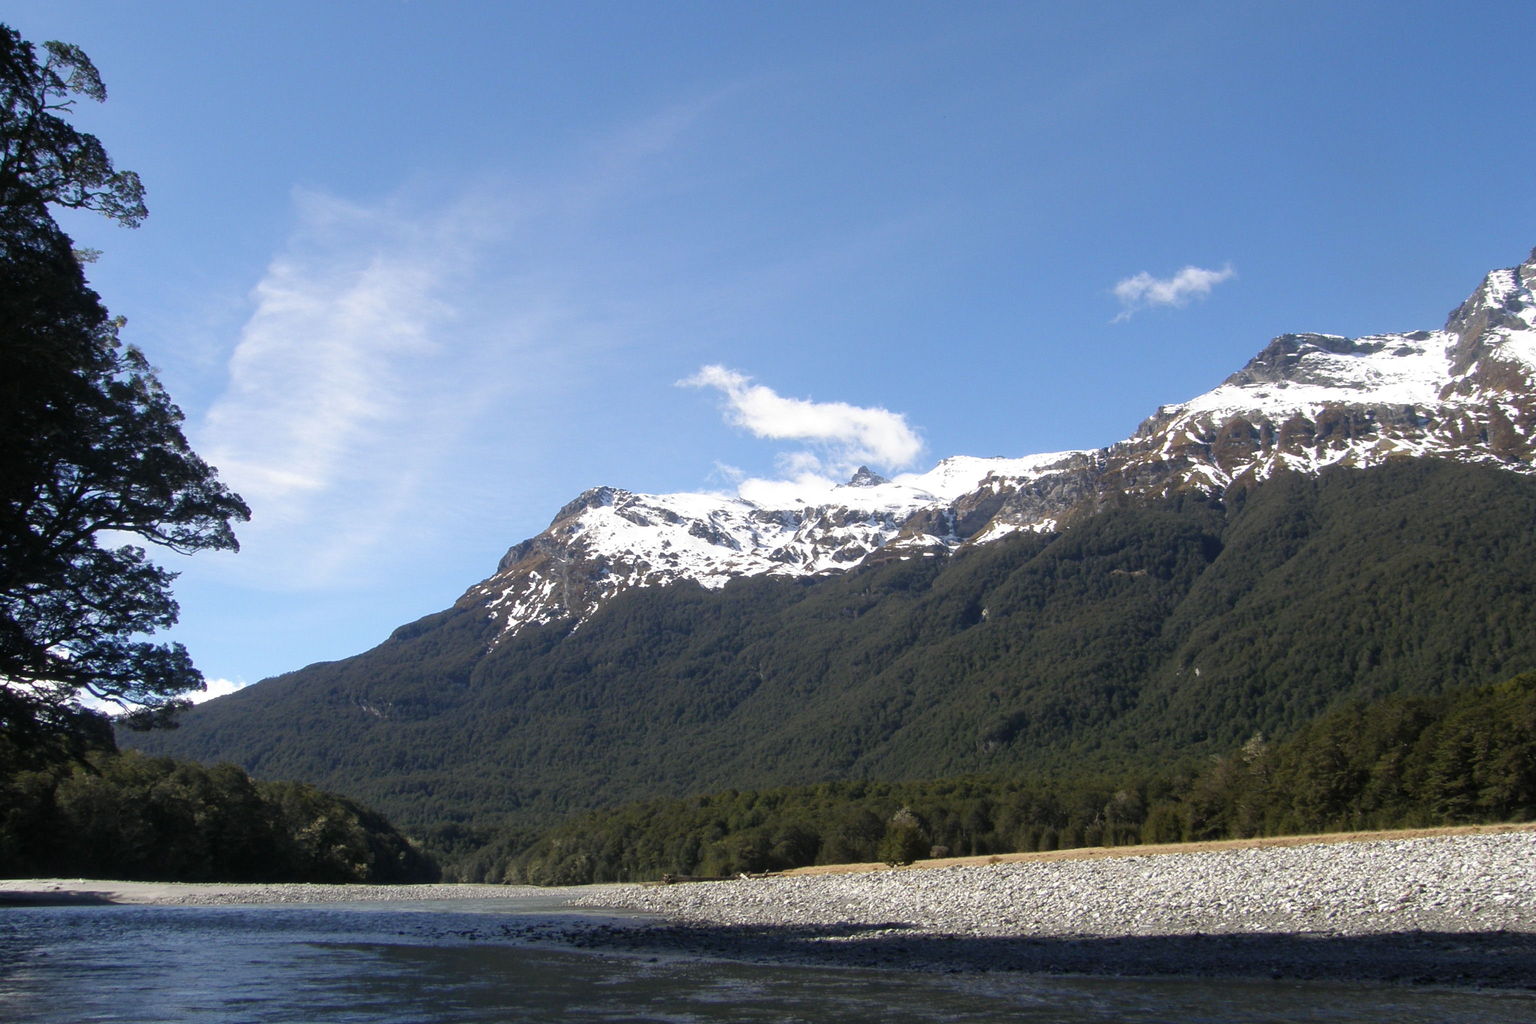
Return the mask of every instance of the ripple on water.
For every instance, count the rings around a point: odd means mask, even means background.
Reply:
[[[88,1021],[218,1024],[296,1022],[307,1024],[507,1024],[524,1021],[786,1022],[834,1020],[841,1024],[904,1020],[1041,1022],[1272,1021],[1526,1022],[1536,1018],[1536,998],[1526,993],[1480,993],[1323,984],[941,974],[735,963],[671,957],[592,954],[507,941],[508,911],[328,907],[26,907],[0,911],[0,1018],[18,1024],[77,1024]]]

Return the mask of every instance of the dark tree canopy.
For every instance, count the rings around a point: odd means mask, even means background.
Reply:
[[[63,118],[72,109],[77,95],[104,102],[107,94],[96,68],[77,46],[56,42],[45,42],[46,57],[40,62],[34,47],[8,26],[0,26],[0,116],[5,122],[0,143],[0,200],[4,205],[57,206],[98,211],[133,228],[147,215],[142,184],[135,172],[115,170],[101,142],[92,135],[78,131]]]
[[[131,227],[146,215],[138,176],[115,170],[99,141],[63,120],[78,94],[100,101],[106,95],[96,70],[77,47],[49,42],[44,59],[12,29],[0,25],[0,767],[98,744],[108,735],[101,717],[81,707],[84,693],[118,705],[139,725],[161,724],[203,680],[182,646],[135,639],[174,624],[178,609],[169,589],[175,574],[153,564],[133,538],[181,552],[238,548],[230,522],[250,518],[247,507],[191,449],[181,429],[182,417],[140,351],[119,341],[119,327],[86,282],[79,256],[51,215],[51,206],[94,210]]]

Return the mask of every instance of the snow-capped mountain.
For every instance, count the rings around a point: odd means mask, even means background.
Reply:
[[[714,588],[740,576],[825,574],[847,571],[878,552],[887,558],[949,551],[1023,531],[1057,531],[1119,494],[1154,496],[1189,490],[1221,493],[1285,470],[1312,472],[1334,465],[1368,467],[1393,458],[1437,456],[1531,472],[1536,468],[1536,263],[1535,251],[1520,267],[1493,271],[1439,330],[1356,338],[1316,334],[1281,335],[1217,388],[1184,402],[1161,407],[1128,439],[1104,448],[1012,458],[949,457],[927,472],[884,479],[864,469],[831,492],[772,507],[717,494],[639,494],[608,487],[592,488],[561,509],[546,531],[511,548],[492,577],[467,591],[458,606],[483,606],[505,637],[529,625],[573,618],[578,624],[620,590],[689,580]]]

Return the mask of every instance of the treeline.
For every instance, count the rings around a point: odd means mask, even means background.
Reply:
[[[1364,829],[1429,826],[1536,818],[1536,672],[1500,684],[1433,697],[1398,697],[1349,704],[1314,721],[1284,742],[1272,744],[1257,736],[1227,755],[1159,774],[1124,778],[1058,779],[1045,783],[982,776],[921,782],[842,782],[750,792],[732,790],[695,798],[645,801],[587,815],[550,831],[529,847],[515,834],[460,857],[453,871],[466,879],[561,884],[654,879],[663,875],[716,876],[842,862],[906,862],[920,858]]]
[[[405,882],[436,880],[436,864],[405,839],[382,816],[348,800],[301,783],[255,781],[231,764],[211,767],[131,752],[100,750],[52,766],[0,773],[0,877],[73,876],[144,880],[214,881]]]
[[[1499,684],[1427,698],[1397,696],[1370,703],[1355,702],[1311,722],[1285,743],[1271,746],[1258,739],[1217,760],[1197,776],[1177,803],[1154,808],[1162,820],[1178,826],[1178,838],[1195,839],[1536,820],[1536,671]],[[1171,834],[1170,827],[1154,822],[1153,833]]]

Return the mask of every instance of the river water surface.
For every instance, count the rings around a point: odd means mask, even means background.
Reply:
[[[536,895],[521,899],[274,906],[0,906],[0,1021],[80,1024],[84,1022],[436,1024],[527,1022],[829,1022],[852,1024],[899,1021],[1120,1022],[1511,1022],[1536,1021],[1536,994],[1313,983],[952,974],[823,968],[585,952],[519,940],[508,933],[567,912]]]

